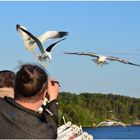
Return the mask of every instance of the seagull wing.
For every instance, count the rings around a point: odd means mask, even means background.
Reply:
[[[95,127],[103,126],[107,124],[106,122],[101,122]]]
[[[17,32],[19,33],[22,38],[23,41],[26,47],[29,45],[34,45],[32,44],[36,42],[28,35],[28,34],[21,30],[22,29],[26,30],[27,32],[27,28],[21,25],[17,24],[16,27]]]
[[[121,126],[125,126],[124,127],[126,126],[124,123],[120,122],[113,121],[115,122],[113,123]]]
[[[47,52],[51,52],[52,48],[57,45],[62,41],[66,39],[65,37],[64,39],[62,39],[50,45],[46,50]]]
[[[37,38],[41,41],[42,44],[46,42],[47,40],[52,39],[61,38],[69,34],[67,33],[69,32],[61,31],[48,31],[46,32]]]
[[[91,52],[75,52],[71,53],[69,52],[63,52],[66,54],[81,55],[84,55],[94,57],[98,57],[96,58],[100,57],[95,53]]]
[[[136,66],[140,66],[139,64],[132,63],[128,61],[121,58],[110,56],[105,59],[107,59],[112,61],[116,61],[126,64],[128,64]]]
[[[46,51],[45,50],[42,44],[39,39],[32,34],[28,31],[20,27],[20,29],[34,40],[39,48],[39,49],[42,54]]]

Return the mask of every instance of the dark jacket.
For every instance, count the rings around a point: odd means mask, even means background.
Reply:
[[[41,115],[38,113],[28,109],[15,102],[14,99],[7,97],[3,98],[5,99],[0,99],[0,138],[3,139],[56,139],[57,137],[57,128],[58,114],[57,110],[58,108],[55,100],[49,103],[49,109],[53,114],[53,116],[52,116],[46,112],[43,113],[43,115]]]

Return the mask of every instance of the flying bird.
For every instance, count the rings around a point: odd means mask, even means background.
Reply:
[[[100,123],[95,127],[106,126],[121,126],[126,127],[126,125],[124,123],[116,121],[104,121]]]
[[[121,58],[116,57],[112,56],[109,56],[99,55],[93,52],[76,52],[72,53],[68,52],[63,52],[66,54],[81,55],[89,56],[94,57],[96,57],[96,59],[92,59],[93,62],[97,63],[97,67],[100,63],[101,66],[105,64],[109,64],[106,60],[115,61],[122,62],[120,63],[128,64],[136,66],[140,66],[139,64],[136,64],[128,61]]]
[[[38,60],[41,61],[46,61],[47,59],[47,57],[50,62],[52,58],[51,53],[52,48],[58,44],[62,41],[66,39],[67,38],[64,38],[50,45],[49,45],[47,49],[45,49],[41,41],[31,33],[25,29],[20,27],[19,26],[20,30],[22,30],[22,32],[28,36],[30,36],[28,37],[32,39],[30,40],[33,40],[35,44],[37,44],[38,47],[41,53],[41,54],[37,56]]]
[[[34,39],[26,33],[25,34],[25,30],[28,31],[27,28],[22,25],[17,24],[16,27],[17,32],[19,33],[22,38],[23,41],[26,49],[30,51],[34,51],[35,47],[36,47],[36,43]],[[35,37],[43,44],[48,40],[52,39],[56,39],[61,38],[68,35],[68,32],[62,31],[48,31],[44,33],[38,37]]]

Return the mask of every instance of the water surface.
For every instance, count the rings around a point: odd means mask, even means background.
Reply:
[[[112,126],[108,127],[101,127],[95,128],[89,127],[87,128],[83,128],[83,131],[87,132],[92,135],[93,135],[94,139],[140,139],[140,126],[129,126],[125,127],[119,126]]]

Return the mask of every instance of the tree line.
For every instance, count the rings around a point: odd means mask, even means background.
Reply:
[[[66,120],[66,121],[70,121],[75,124],[85,126],[92,126],[106,120],[114,120],[123,122],[127,124],[134,124],[135,121],[140,120],[140,99],[126,96],[110,94],[92,93],[84,93],[78,94],[66,92],[61,92],[59,98],[58,97],[59,109],[58,111],[59,115],[59,125],[63,124],[62,123],[62,118],[63,114]]]

